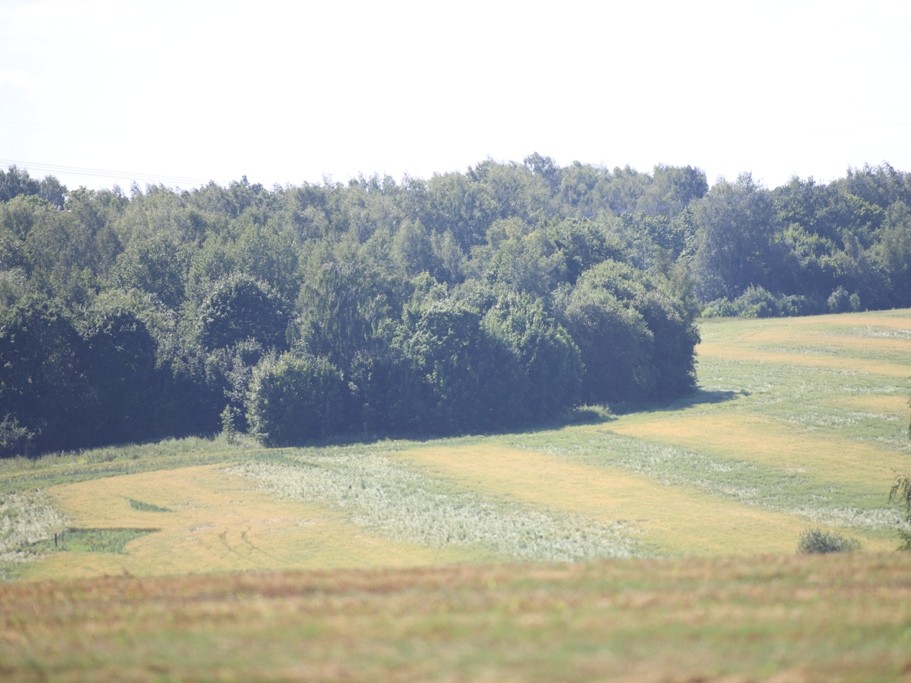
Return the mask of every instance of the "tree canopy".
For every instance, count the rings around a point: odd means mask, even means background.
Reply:
[[[487,160],[467,169],[422,179],[375,177],[267,189],[244,178],[225,187],[213,183],[188,191],[159,186],[70,191],[52,176],[38,181],[16,166],[0,172],[0,453],[7,455],[218,430],[225,417],[273,445],[336,437],[438,434],[515,428],[558,419],[561,413],[584,402],[633,405],[681,397],[694,388],[698,315],[790,315],[911,305],[911,176],[887,166],[859,168],[828,184],[795,178],[782,187],[766,189],[748,174],[710,186],[702,170],[658,165],[651,173],[573,163],[564,167],[536,152],[520,163]]]

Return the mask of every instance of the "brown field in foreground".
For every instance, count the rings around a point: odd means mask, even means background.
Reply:
[[[460,566],[403,570],[349,570],[337,572],[246,573],[152,578],[113,577],[56,582],[25,582],[0,585],[0,678],[5,681],[288,680],[317,681],[759,681],[899,681],[911,679],[911,559],[906,554],[621,560],[574,564]]]

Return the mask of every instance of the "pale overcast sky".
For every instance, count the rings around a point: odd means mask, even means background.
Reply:
[[[692,165],[703,169],[711,182],[747,171],[771,188],[795,176],[825,181],[844,176],[848,168],[886,163],[911,172],[911,4],[901,0],[827,1],[648,0],[531,2],[465,1],[232,2],[207,0],[2,0],[0,7],[0,168],[15,163],[38,178],[54,174],[70,188],[157,183],[188,189],[211,180],[224,185],[243,176],[267,186],[347,180],[360,174],[423,177],[467,168],[486,159],[520,162],[533,151],[552,157],[562,166],[575,161],[650,172],[656,164]]]

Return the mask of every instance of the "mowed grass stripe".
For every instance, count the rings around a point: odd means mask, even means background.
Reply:
[[[732,361],[744,361],[774,365],[786,365],[828,368],[856,372],[860,372],[894,378],[907,378],[911,372],[908,364],[900,362],[885,362],[865,359],[859,355],[854,357],[822,355],[818,353],[798,353],[786,351],[769,351],[756,346],[735,346],[720,342],[708,342],[700,345],[698,351],[700,356],[710,356],[716,359]],[[911,356],[911,345],[909,345],[909,356]]]
[[[890,419],[904,423],[909,418],[909,400],[908,396],[884,395],[869,395],[863,396],[830,397],[824,400],[825,405],[847,408],[860,411],[867,411],[881,418]]]
[[[721,360],[749,361],[777,365],[811,366],[893,377],[908,378],[911,374],[911,314],[890,312],[747,321],[707,321],[702,324],[703,341],[697,348],[698,356]]]
[[[829,334],[838,330],[853,330],[870,327],[902,333],[911,329],[911,309],[889,311],[879,311],[782,318],[747,319],[739,318],[713,319],[703,320],[699,326],[704,330],[711,329],[711,337],[721,339],[727,337],[741,338],[751,335],[761,335],[764,330],[785,328],[793,334],[817,333],[821,332]]]
[[[744,485],[756,487],[755,502],[763,501],[776,509],[799,510],[816,517],[883,523],[889,516],[887,493],[896,471],[907,471],[908,376],[911,371],[911,342],[896,339],[911,334],[911,316],[904,314],[864,314],[791,319],[707,321],[702,328],[704,342],[699,348],[701,385],[709,389],[734,389],[739,392],[734,400],[689,407],[683,410],[646,412],[624,415],[609,424],[591,428],[609,437],[617,435],[657,447],[678,448],[723,469],[759,467],[767,473],[757,480],[749,478]],[[836,355],[842,352],[866,355],[861,361]],[[782,483],[786,485],[779,497],[775,491]],[[805,497],[792,497],[805,488]],[[768,351],[786,347],[797,351]],[[896,352],[907,347],[908,354]]]
[[[649,420],[620,420],[602,428],[608,431],[649,441],[669,444],[712,454],[719,457],[743,461],[753,461],[787,470],[795,468],[821,481],[842,482],[866,486],[874,490],[886,491],[896,471],[902,471],[909,465],[906,454],[878,448],[869,444],[809,434],[789,425],[757,415],[730,414],[688,415],[684,417],[654,417]]]
[[[702,367],[716,374],[724,374],[725,360],[748,361],[758,382],[770,382],[775,398],[790,409],[774,414],[770,406],[752,404],[748,397],[735,412],[722,405],[712,414],[699,416],[685,414],[623,418],[610,427],[618,433],[787,468],[798,466],[818,479],[865,485],[883,491],[897,472],[908,468],[904,434],[896,435],[893,425],[907,422],[911,371],[911,311],[882,312],[754,321],[713,321],[702,325],[705,342],[698,347],[699,357],[709,362]],[[859,416],[833,410],[827,428],[807,428],[799,424],[826,410],[826,406],[864,409],[873,413]],[[807,386],[792,385],[802,365],[847,370],[847,374],[804,375]],[[805,349],[799,352],[771,351],[770,346]],[[909,387],[895,396],[896,384]],[[870,425],[877,430],[875,443],[871,440]],[[860,426],[858,418],[866,420],[870,426]],[[894,377],[906,380],[895,384]],[[903,444],[896,449],[896,438]]]
[[[504,497],[548,508],[582,515],[604,522],[626,521],[634,525],[644,546],[658,552],[709,555],[749,553],[785,553],[794,551],[800,534],[808,525],[801,517],[752,507],[705,493],[694,488],[663,485],[647,477],[616,468],[585,465],[547,454],[501,446],[474,445],[462,447],[429,447],[403,451],[395,456],[432,475],[447,478],[460,485],[488,495]]]
[[[255,489],[249,480],[223,472],[220,466],[202,466],[113,477],[53,487],[48,491],[69,520],[70,527],[83,528],[153,527],[161,530],[127,544],[125,555],[69,552],[52,553],[30,566],[25,578],[66,578],[112,574],[154,575],[268,569],[304,569],[344,567],[396,567],[444,564],[463,560],[463,554],[445,549],[431,549],[374,535],[346,521],[340,513],[309,502],[281,500]],[[129,499],[142,499],[172,512],[142,512],[130,506]]]

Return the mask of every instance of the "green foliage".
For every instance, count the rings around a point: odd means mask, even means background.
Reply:
[[[810,315],[818,314],[826,311],[826,305],[816,296],[784,295],[776,296],[761,286],[750,286],[738,297],[733,300],[720,298],[707,304],[702,310],[701,315],[706,318],[723,317],[759,318]]]
[[[53,539],[44,540],[34,545],[33,549],[46,552],[78,552],[124,554],[125,546],[131,541],[157,531],[157,529],[129,528],[69,528],[59,534],[55,534]]]
[[[284,302],[293,302],[300,287],[300,251],[295,239],[290,231],[278,228],[265,218],[267,224],[260,226],[251,219],[246,223],[238,226],[242,231],[238,236],[233,246],[233,258],[237,269],[266,284]]]
[[[527,294],[512,294],[499,299],[487,312],[482,322],[483,329],[495,339],[503,343],[517,360],[525,375],[521,394],[511,396],[511,400],[521,405],[522,418],[530,423],[551,420],[560,415],[577,401],[584,372],[580,351],[568,332],[549,315],[540,301]]]
[[[372,347],[357,352],[349,366],[347,376],[349,390],[351,394],[351,418],[348,427],[351,431],[369,436],[400,436],[420,434],[427,428],[423,421],[430,399],[429,388],[412,360],[396,345],[377,344]]]
[[[38,182],[30,177],[27,171],[20,171],[15,165],[11,165],[6,173],[0,168],[0,201],[7,201],[21,195],[36,195],[39,189]]]
[[[0,421],[0,457],[22,454],[32,453],[36,434],[27,427],[20,424],[18,416],[6,413]]]
[[[577,288],[563,314],[563,322],[580,350],[585,369],[582,390],[582,399],[591,402],[621,403],[625,401],[642,401],[653,389],[655,380],[648,363],[654,352],[654,337],[641,314],[609,292],[595,288]]]
[[[628,254],[617,236],[610,233],[605,224],[589,220],[571,219],[562,221],[546,229],[549,238],[564,256],[566,270],[566,282],[574,285],[583,272],[608,259],[620,261],[627,259]]]
[[[159,186],[106,191],[68,190],[51,177],[38,182],[16,167],[0,173],[0,310],[5,317],[40,300],[78,334],[66,354],[39,337],[1,379],[3,451],[11,453],[175,434],[219,431],[219,414],[228,404],[237,430],[244,430],[251,370],[270,349],[327,358],[340,372],[352,396],[344,411],[343,432],[371,434],[485,430],[552,418],[564,408],[586,402],[637,403],[678,397],[694,387],[695,314],[761,317],[911,305],[911,176],[886,166],[859,169],[827,185],[797,179],[770,191],[746,175],[709,186],[702,170],[658,165],[651,173],[574,163],[564,168],[537,152],[520,163],[487,160],[465,170],[422,179],[375,177],[269,190],[244,178],[223,188],[214,183],[186,192]],[[50,381],[41,364],[57,369],[53,393],[31,389]],[[133,322],[113,315],[118,310],[132,314]],[[469,335],[459,346],[452,335]]]
[[[708,301],[719,297],[736,298],[751,285],[765,286],[771,283],[771,273],[778,268],[781,255],[777,245],[777,236],[780,229],[769,191],[754,182],[750,174],[739,176],[737,183],[719,182],[696,204],[696,220],[698,227],[695,263],[698,287],[702,299]]]
[[[189,266],[189,252],[178,240],[166,233],[157,233],[145,239],[134,240],[118,256],[111,275],[111,280],[113,284],[124,289],[137,289],[153,295],[166,306],[175,310],[181,306],[185,298],[185,283]]]
[[[852,552],[858,549],[859,545],[856,540],[847,538],[839,534],[818,529],[809,529],[802,533],[798,542],[798,552],[804,554],[822,554]]]
[[[84,344],[78,333],[66,318],[46,304],[25,303],[0,315],[0,415],[6,426],[7,449],[32,446],[39,451],[65,448],[69,445],[84,445],[88,440],[91,422],[89,409],[93,394],[86,370]],[[13,455],[17,452],[8,450],[1,455]]]
[[[660,165],[655,167],[652,181],[637,202],[637,208],[644,213],[672,217],[680,214],[693,202],[702,198],[710,189],[704,172],[691,166],[675,167]]]
[[[357,353],[370,348],[375,338],[384,336],[396,324],[404,295],[404,281],[383,270],[378,257],[368,251],[370,244],[358,245],[347,242],[337,245],[322,245],[311,253],[297,303],[300,319],[302,346],[312,354],[326,357],[343,370],[351,364]],[[382,261],[389,261],[383,254]]]
[[[397,346],[414,365],[428,392],[428,400],[419,408],[426,430],[436,434],[458,431],[493,430],[516,424],[522,420],[522,396],[527,387],[527,379],[517,359],[503,343],[483,330],[479,312],[458,301],[433,302],[426,308],[408,316],[397,333]]]
[[[431,235],[420,222],[405,220],[397,229],[394,236],[392,248],[392,255],[399,267],[406,276],[410,278],[425,272],[437,276],[442,275],[443,264],[440,256],[436,253]]]
[[[129,498],[128,503],[131,509],[144,512],[172,512],[169,508],[164,507],[131,498]]]
[[[235,431],[245,431],[247,425],[244,415],[244,407],[254,368],[268,351],[260,342],[254,339],[245,339],[231,346],[214,350],[207,355],[205,361],[206,384],[214,388],[220,388],[227,404],[220,417],[223,434],[232,439]]]
[[[88,377],[94,389],[95,401],[93,427],[99,443],[107,439],[115,443],[157,436],[154,422],[155,414],[149,407],[153,405],[160,378],[156,363],[157,345],[143,322],[129,310],[114,308],[95,312],[83,333]]]
[[[233,443],[236,441],[238,432],[236,424],[240,416],[237,408],[227,404],[220,415],[221,427],[221,436],[229,443]]]
[[[435,175],[426,185],[426,202],[420,218],[422,223],[434,232],[450,231],[455,241],[463,253],[467,253],[472,246],[483,243],[487,228],[499,217],[496,202],[490,190],[476,177],[472,177],[457,173],[451,173],[443,175]]]
[[[344,425],[344,410],[348,399],[346,386],[340,371],[325,358],[286,353],[276,358],[268,356],[254,369],[247,404],[247,417],[252,433],[267,446],[286,446],[310,442],[340,433]]]
[[[534,230],[518,218],[498,220],[492,224],[487,235],[487,244],[472,250],[472,266],[479,271],[479,280],[505,285],[514,291],[528,292],[543,298],[566,278],[565,256],[545,231]]]
[[[857,311],[861,310],[860,299],[858,293],[849,293],[843,286],[839,285],[832,292],[828,298],[826,303],[827,309],[830,313],[841,313],[851,311]]]
[[[39,283],[46,295],[55,299],[70,311],[89,307],[96,294],[108,280],[122,244],[113,226],[122,210],[122,197],[113,193],[93,193],[81,188],[68,194],[66,202],[66,211],[59,212],[56,220],[42,223],[30,232],[26,241],[26,247],[33,256],[31,276]]]
[[[889,496],[890,501],[898,502],[903,509],[903,526],[899,530],[899,534],[902,540],[900,549],[905,550],[911,550],[911,477],[906,474],[898,474],[891,488]]]
[[[695,348],[701,339],[691,313],[683,302],[671,294],[667,283],[662,289],[650,289],[640,294],[635,301],[636,308],[643,317],[654,340],[653,354],[650,363],[657,382],[648,397],[663,400],[681,397],[696,388]]]
[[[582,393],[583,401],[617,403],[678,397],[695,386],[694,348],[699,339],[692,313],[680,297],[671,293],[669,282],[617,261],[606,260],[582,274],[568,298],[561,320],[580,349],[585,369]]]
[[[240,274],[231,276],[217,283],[200,308],[199,315],[199,336],[201,344],[208,351],[231,347],[246,339],[255,339],[266,347],[281,348],[284,344],[289,317],[280,300],[266,285],[247,275]]]

